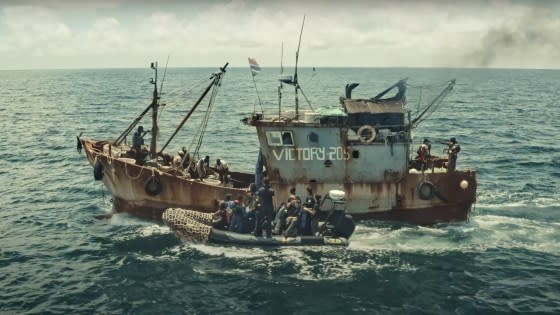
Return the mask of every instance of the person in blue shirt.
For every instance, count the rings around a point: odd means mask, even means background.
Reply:
[[[244,211],[245,206],[243,203],[243,196],[239,195],[235,201],[234,200],[232,207],[231,205],[232,215],[231,222],[229,227],[229,231],[240,233],[244,232],[243,231],[243,227]]]

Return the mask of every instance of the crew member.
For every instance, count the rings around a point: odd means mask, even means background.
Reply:
[[[229,171],[229,166],[226,161],[218,159],[217,158],[215,168],[219,176],[219,179],[222,184],[228,184],[229,182],[229,177],[228,179]]]
[[[301,200],[298,195],[288,204],[287,213],[286,224],[287,226],[284,232],[284,236],[296,236],[298,233],[298,226],[299,218],[301,214]]]
[[[229,231],[237,232],[238,233],[242,233],[243,229],[243,221],[244,211],[243,196],[239,195],[235,201],[231,209],[232,211],[232,217],[231,222],[229,227]]]
[[[143,126],[139,126],[137,130],[133,135],[132,151],[137,164],[139,165],[143,165],[146,157],[148,153],[147,150],[143,149],[142,147],[144,144],[144,140],[143,138],[149,131],[144,131]]]
[[[420,164],[422,172],[423,171],[427,168],[427,164],[429,159],[431,156],[430,152],[431,148],[431,144],[429,140],[425,138],[420,146],[417,151],[417,155],[416,159]]]
[[[448,165],[447,163],[448,172],[452,172],[455,171],[456,167],[457,156],[461,149],[459,143],[457,142],[455,137],[451,137],[448,146],[449,146],[448,151]]]
[[[311,220],[315,213],[315,199],[313,195],[311,187],[306,188],[308,194],[303,204],[302,210],[300,215],[299,226],[299,230],[301,235],[311,235]]]
[[[227,206],[226,202],[222,201],[219,204],[219,209],[215,212],[213,213],[212,222],[212,226],[219,229],[223,230],[227,230],[228,226],[228,217]]]
[[[262,236],[263,227],[267,238],[270,238],[272,235],[272,221],[274,217],[274,209],[273,202],[274,190],[270,186],[270,182],[268,178],[263,179],[263,185],[257,192],[258,199],[260,204],[257,214],[257,220],[255,230],[255,236]]]
[[[137,130],[133,135],[133,143],[132,148],[138,152],[140,152],[142,144],[143,145],[144,145],[144,141],[143,137],[144,135],[144,131],[143,126],[139,126]]]

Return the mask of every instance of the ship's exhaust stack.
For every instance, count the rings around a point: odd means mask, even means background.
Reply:
[[[345,96],[347,99],[351,99],[352,90],[356,88],[361,83],[350,83],[352,84],[347,84],[345,87]]]

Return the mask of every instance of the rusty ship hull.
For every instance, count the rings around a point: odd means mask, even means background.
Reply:
[[[93,167],[98,166],[103,174],[100,179],[112,195],[114,212],[125,212],[147,218],[160,220],[164,209],[172,207],[183,207],[209,211],[216,209],[217,201],[223,199],[228,194],[234,196],[247,194],[247,189],[225,186],[217,180],[211,179],[198,180],[174,174],[173,169],[169,167],[159,168],[148,166],[137,165],[134,159],[123,157],[117,153],[118,149],[108,150],[109,142],[81,139],[82,144],[88,161]],[[155,194],[147,192],[146,183],[156,176],[161,186],[161,192]],[[232,176],[240,186],[247,187],[250,183],[245,183],[247,175],[235,172]]]
[[[351,92],[358,84],[347,84],[346,96],[340,98],[340,113],[321,113],[313,110],[301,111],[286,111],[275,116],[254,115],[243,120],[246,124],[255,128],[260,143],[261,166],[277,191],[276,202],[286,200],[294,188],[296,192],[304,192],[309,188],[315,193],[321,194],[334,188],[345,191],[347,212],[357,219],[374,219],[406,222],[415,224],[466,221],[476,200],[477,183],[475,170],[455,170],[455,164],[449,162],[449,157],[438,157],[429,153],[421,160],[413,157],[413,140],[412,131],[425,117],[420,116],[412,120],[406,105],[406,80],[401,80],[372,99],[352,98]],[[453,88],[456,80],[452,80],[424,112],[428,112],[429,107],[442,100]],[[395,96],[382,98],[393,89],[399,89]]]
[[[476,185],[475,172],[467,172],[408,174],[401,182],[329,184],[325,183],[287,184],[275,184],[275,203],[279,204],[290,196],[289,190],[295,186],[299,192],[310,186],[317,193],[336,188],[343,189],[347,194],[346,203],[347,211],[357,220],[377,219],[425,225],[443,222],[455,222],[467,220],[475,199]],[[177,176],[166,170],[157,170],[152,167],[138,165],[131,159],[112,156],[112,153],[104,152],[103,146],[108,145],[106,141],[97,142],[92,140],[82,139],[88,162],[93,166],[98,163],[102,166],[103,175],[101,180],[113,197],[113,211],[124,212],[146,218],[160,220],[164,210],[168,208],[188,208],[206,212],[215,211],[218,200],[223,200],[228,193],[234,196],[247,194],[248,190],[244,188],[252,182],[253,174],[245,173],[232,174],[240,188],[224,186],[216,180],[208,179],[203,181]],[[434,196],[427,201],[418,197],[418,186],[427,181],[432,182],[434,189]],[[161,193],[155,196],[148,194],[145,189],[146,183],[154,176],[158,176],[162,185]],[[466,181],[468,185],[467,189],[460,188],[461,181]],[[381,204],[384,199],[386,204]]]
[[[402,80],[371,99],[353,99],[350,92],[357,84],[346,85],[346,97],[340,97],[342,114],[323,114],[313,111],[287,111],[275,117],[254,113],[242,122],[255,128],[259,143],[259,156],[256,161],[254,173],[230,173],[232,184],[223,184],[215,177],[206,177],[205,171],[191,177],[182,168],[165,159],[165,148],[211,89],[219,87],[228,63],[210,77],[211,81],[193,107],[185,116],[171,137],[158,151],[155,136],[149,146],[150,159],[145,158],[149,152],[143,147],[133,145],[129,146],[122,142],[148,111],[152,109],[152,131],[157,134],[157,117],[160,97],[157,88],[157,63],[151,65],[155,72],[153,101],[115,141],[98,141],[78,138],[78,149],[84,148],[89,163],[93,166],[95,180],[101,180],[113,196],[114,211],[130,213],[144,217],[159,219],[166,208],[187,208],[207,212],[216,210],[219,200],[225,200],[227,195],[235,196],[248,194],[250,184],[260,186],[265,175],[275,192],[274,201],[277,207],[293,194],[299,195],[309,189],[315,194],[324,195],[332,189],[344,190],[346,197],[346,212],[357,219],[377,219],[422,224],[463,221],[467,220],[476,198],[476,172],[471,170],[456,170],[454,162],[449,170],[448,159],[432,156],[420,169],[412,156],[412,132],[428,109],[412,121],[406,106],[406,80]],[[456,81],[452,80],[449,85],[435,100],[442,99],[453,87]],[[398,88],[397,95],[389,98],[381,98],[394,88]],[[288,83],[296,86],[296,104],[299,85],[294,81]],[[146,150],[144,158],[138,158],[142,150]],[[192,157],[199,156],[196,149]],[[209,108],[214,101],[211,96]],[[197,142],[202,141],[203,132]],[[408,122],[404,118],[408,112]],[[173,160],[177,157],[167,156]]]

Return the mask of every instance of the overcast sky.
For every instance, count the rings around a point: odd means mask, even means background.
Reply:
[[[167,1],[97,0],[93,1],[0,0],[0,69],[140,67],[145,67],[149,61],[158,60],[162,63],[170,54],[170,67],[217,66],[228,60],[232,66],[247,66],[247,56],[255,57],[263,67],[279,67],[281,46],[284,41],[284,64],[293,65],[302,18],[306,14],[300,57],[300,66],[407,67],[488,67],[511,68],[560,68],[560,1],[521,1],[507,0],[485,1],[397,1],[354,1],[350,0],[328,1],[303,0],[271,1],[243,0]]]

